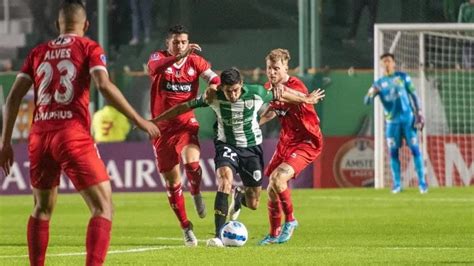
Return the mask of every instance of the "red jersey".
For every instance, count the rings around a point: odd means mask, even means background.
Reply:
[[[210,68],[210,64],[202,57],[196,54],[191,54],[185,58],[183,62],[179,64],[175,63],[176,57],[171,55],[166,51],[159,51],[152,54],[148,62],[148,68],[150,76],[152,80],[150,105],[152,116],[155,117],[170,108],[179,104],[196,98],[199,91],[199,77],[203,78],[212,84],[218,83],[218,76]],[[193,110],[171,119],[157,123],[161,131],[172,131],[181,127],[191,121],[196,122]]]
[[[103,49],[95,42],[87,38],[71,34],[64,34],[53,40],[39,45],[32,49],[24,63],[18,76],[29,78],[33,81],[35,107],[31,132],[41,132],[60,129],[73,126],[81,126],[90,131],[89,96],[90,73],[98,69],[106,71],[106,61]]]
[[[271,101],[269,105],[273,108],[279,119],[281,124],[280,141],[285,143],[292,142],[298,142],[310,140],[318,146],[320,142],[320,130],[319,126],[320,122],[313,105],[309,104],[291,104],[278,101]],[[308,90],[302,81],[295,77],[290,77],[288,81],[282,85],[308,95]],[[271,85],[268,81],[264,86],[270,89]]]

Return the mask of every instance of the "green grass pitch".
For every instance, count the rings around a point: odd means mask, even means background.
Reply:
[[[267,196],[263,193],[258,211],[243,210],[240,219],[248,228],[249,240],[243,248],[206,248],[205,240],[212,237],[213,227],[213,205],[214,193],[203,193],[208,209],[208,216],[204,219],[199,219],[193,208],[189,193],[186,192],[186,205],[189,217],[195,226],[195,233],[200,241],[198,248],[187,248],[183,246],[182,233],[163,193],[136,193],[114,194],[115,213],[111,244],[105,265],[264,265],[311,265],[331,264],[335,265],[436,264],[474,264],[474,187],[432,189],[427,195],[420,195],[417,190],[409,189],[398,195],[391,195],[388,190],[360,189],[298,190],[292,192],[296,216],[300,224],[290,242],[285,244],[260,247],[256,244],[268,232],[266,204]],[[85,257],[84,252],[85,233],[89,215],[85,205],[78,194],[63,195],[58,196],[58,203],[50,227],[50,239],[46,261],[46,265],[84,265]],[[33,204],[31,196],[0,196],[0,265],[27,265],[26,223]]]

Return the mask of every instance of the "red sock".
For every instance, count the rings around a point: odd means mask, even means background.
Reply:
[[[278,236],[280,234],[281,228],[281,216],[282,210],[281,203],[279,200],[275,201],[272,201],[268,200],[268,205],[267,203],[268,211],[268,215],[270,223],[270,235],[274,237]]]
[[[291,196],[289,188],[286,189],[286,190],[278,194],[281,201],[283,211],[285,214],[285,222],[290,222],[295,220],[293,212],[293,206],[291,198]]]
[[[189,182],[191,195],[195,195],[200,193],[200,186],[202,178],[202,171],[200,166],[198,162],[192,162],[190,163],[184,164],[184,166],[186,173]]]
[[[27,227],[27,237],[29,254],[30,264],[34,266],[41,266],[45,264],[45,257],[49,239],[49,220],[41,220],[37,218],[30,216]]]
[[[86,243],[86,249],[87,253],[86,260],[86,266],[92,266],[101,265],[104,263],[107,252],[110,242],[110,235],[112,223],[111,221],[103,217],[98,216],[90,218],[87,230]]]
[[[180,223],[182,229],[189,227],[189,221],[187,218],[185,207],[185,202],[184,198],[181,184],[178,184],[173,188],[166,186],[168,194],[167,192],[169,202],[171,207],[175,213]]]

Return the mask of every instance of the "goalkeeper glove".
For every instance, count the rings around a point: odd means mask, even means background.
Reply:
[[[414,127],[419,130],[422,131],[424,127],[424,117],[421,112],[422,111],[418,111],[415,116]]]

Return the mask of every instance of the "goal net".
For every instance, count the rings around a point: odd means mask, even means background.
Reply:
[[[397,64],[398,70],[405,72],[411,76],[419,97],[425,120],[425,127],[420,136],[420,141],[426,169],[426,178],[430,187],[443,186],[465,186],[474,185],[474,24],[376,24],[374,36],[374,79],[378,79],[384,74],[380,64],[379,56],[385,52],[394,53]],[[375,188],[391,187],[392,182],[387,147],[385,142],[383,108],[378,98],[374,107],[375,128]],[[417,179],[412,157],[409,149],[405,143],[400,151],[403,187],[417,186]]]

